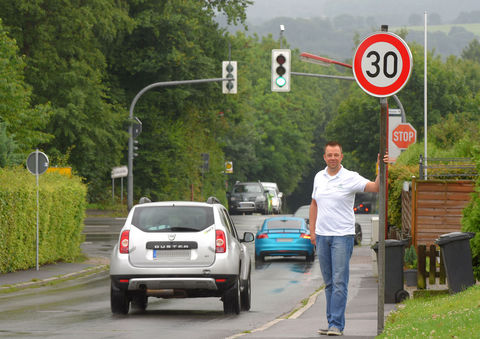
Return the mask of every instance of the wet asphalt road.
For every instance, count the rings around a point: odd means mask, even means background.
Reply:
[[[298,307],[300,302],[312,294],[321,286],[322,282],[317,261],[309,264],[301,257],[292,259],[268,259],[263,263],[252,263],[252,309],[248,312],[243,312],[238,315],[224,315],[222,302],[217,298],[177,299],[163,299],[149,298],[148,309],[144,312],[131,311],[127,316],[111,315],[109,295],[110,284],[107,272],[56,285],[22,291],[0,296],[0,337],[11,338],[170,338],[225,338],[258,328]],[[108,258],[124,221],[120,219],[96,219],[86,221],[86,240],[82,247],[86,255]],[[256,215],[252,216],[233,216],[239,235],[246,231],[256,232],[266,216]],[[254,243],[247,244],[253,260]]]

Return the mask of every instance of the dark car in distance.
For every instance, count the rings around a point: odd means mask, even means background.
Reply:
[[[268,199],[267,192],[260,182],[238,182],[237,180],[231,192],[227,194],[228,199],[229,211],[230,214],[240,214],[244,213],[248,214],[257,213],[268,214]]]

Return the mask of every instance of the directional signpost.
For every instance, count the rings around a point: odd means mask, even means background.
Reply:
[[[123,178],[128,176],[128,167],[126,166],[118,166],[120,167],[116,167],[112,168],[111,174],[112,182],[112,199],[114,202],[114,194],[115,190],[114,185],[114,179],[119,178],[121,178],[121,203],[123,203]]]
[[[387,152],[388,142],[387,132],[388,128],[388,106],[386,97],[394,95],[404,87],[411,74],[413,66],[412,54],[407,44],[397,35],[387,32],[389,26],[382,26],[382,31],[371,35],[361,42],[355,53],[353,63],[353,72],[358,85],[368,94],[380,98],[381,109],[380,116],[380,154],[381,160]],[[379,279],[378,296],[377,325],[378,335],[384,330],[384,302],[385,280],[385,237],[386,215],[387,169],[384,162],[380,160],[379,178],[380,182],[379,197],[379,232],[378,255],[378,271]],[[404,134],[398,136],[404,138]]]

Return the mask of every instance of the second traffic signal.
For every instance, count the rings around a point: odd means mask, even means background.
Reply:
[[[288,49],[273,49],[272,52],[272,65],[271,90],[277,92],[290,92],[291,55],[291,51]]]
[[[231,80],[222,82],[222,93],[227,94],[236,94],[237,92],[237,62],[235,61],[223,61],[222,64],[222,77],[224,78],[233,79]]]

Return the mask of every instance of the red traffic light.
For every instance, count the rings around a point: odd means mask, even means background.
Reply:
[[[282,54],[281,54],[277,56],[276,60],[278,64],[283,65],[286,61],[286,59],[284,55]]]

